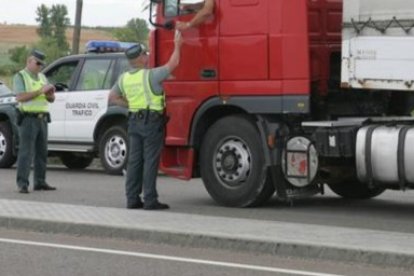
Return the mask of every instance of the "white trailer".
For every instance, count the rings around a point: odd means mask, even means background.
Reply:
[[[342,87],[347,88],[380,89],[414,91],[414,0],[344,0],[342,58],[342,74],[341,81]]]

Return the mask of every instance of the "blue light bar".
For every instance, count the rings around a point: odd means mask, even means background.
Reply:
[[[86,43],[85,48],[87,53],[102,53],[119,52],[123,52],[127,49],[133,45],[137,44],[138,43],[130,42],[109,41],[103,40],[91,40]]]
[[[136,45],[139,43],[129,42],[119,42],[121,48],[125,50],[124,51],[130,47],[134,45]]]

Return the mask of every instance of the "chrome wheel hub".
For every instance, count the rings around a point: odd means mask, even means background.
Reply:
[[[251,155],[249,150],[243,141],[235,138],[226,139],[222,145],[218,149],[215,156],[214,165],[215,171],[217,176],[226,184],[233,187],[238,186],[248,178],[249,173],[251,169]]]
[[[107,164],[114,168],[117,168],[122,167],[125,161],[127,152],[127,148],[126,141],[120,136],[113,136],[107,142],[105,146],[105,157]]]

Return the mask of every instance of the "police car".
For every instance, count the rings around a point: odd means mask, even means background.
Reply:
[[[113,41],[91,41],[86,44],[87,54],[73,55],[61,58],[52,63],[43,70],[49,81],[56,86],[55,102],[49,106],[51,121],[48,127],[48,143],[49,155],[59,156],[65,166],[72,169],[82,169],[88,167],[95,157],[99,157],[106,172],[113,174],[120,174],[125,167],[128,154],[126,127],[127,109],[116,106],[108,106],[108,93],[120,74],[129,69],[129,65],[123,51],[132,44]],[[15,112],[16,102],[10,90],[1,84],[2,89],[6,91],[0,97],[0,168],[9,167],[15,163],[18,143],[18,134],[15,122]]]

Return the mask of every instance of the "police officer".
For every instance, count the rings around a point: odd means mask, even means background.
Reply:
[[[160,157],[164,139],[164,127],[165,121],[164,114],[165,96],[162,87],[162,83],[179,64],[180,52],[182,41],[181,33],[177,32],[175,36],[175,46],[172,54],[168,62],[163,66],[151,69],[140,69],[146,66],[148,58],[143,45],[139,44],[133,46],[127,49],[125,53],[132,68],[132,70],[121,75],[109,94],[109,103],[127,107],[129,111],[128,129],[129,149],[129,153],[126,177],[126,187],[127,209],[133,209],[144,208],[145,210],[168,209],[169,205],[158,202],[158,194],[156,188],[156,180],[158,172]],[[140,197],[143,189],[143,203]]]
[[[17,165],[17,173],[16,180],[19,192],[26,194],[30,192],[28,190],[30,169],[32,161],[34,160],[34,190],[54,190],[57,188],[47,185],[46,180],[47,148],[47,124],[49,119],[48,108],[48,103],[54,101],[55,97],[54,93],[55,89],[53,85],[49,84],[45,76],[40,72],[44,64],[45,56],[40,50],[33,50],[28,57],[26,63],[26,67],[15,75],[13,80],[14,88],[21,116],[19,120],[19,147]]]

